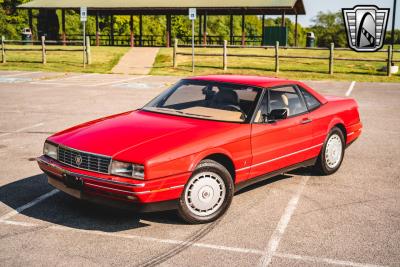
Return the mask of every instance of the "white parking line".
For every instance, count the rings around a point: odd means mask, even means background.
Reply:
[[[32,223],[21,222],[17,221],[4,220],[0,220],[0,223],[11,225],[15,225],[29,227],[34,227],[39,225]]]
[[[60,79],[63,80],[69,80],[79,78],[86,78],[92,76],[99,75],[96,73],[89,73],[91,74],[86,74],[71,76],[64,78]]]
[[[352,92],[355,86],[356,82],[355,81],[352,81],[351,85],[350,83],[350,86],[347,91],[346,94],[347,97],[350,96],[350,95]]]
[[[319,264],[323,263],[327,264],[343,266],[364,267],[382,267],[381,265],[367,264],[348,261],[339,260],[327,258],[313,257],[309,256],[299,255],[284,253],[277,253],[276,252],[275,257],[290,259],[298,260],[316,263]]]
[[[110,82],[101,83],[86,85],[81,85],[83,86],[90,87],[94,87],[108,85],[118,84],[133,80],[144,78],[149,76],[139,76],[137,77],[127,79],[114,81]]]
[[[11,134],[18,133],[19,133],[26,130],[36,128],[41,126],[45,124],[43,123],[40,123],[30,126],[22,128],[12,132],[8,132],[6,133],[0,134],[0,137],[3,137]]]
[[[126,239],[153,242],[165,244],[177,245],[184,244],[195,247],[237,253],[261,255],[265,255],[263,250],[226,246],[203,243],[189,242],[180,240],[166,239],[135,235],[104,232],[93,230],[87,230],[65,227],[67,226],[55,225],[46,229],[77,232],[93,235]],[[344,266],[365,267],[384,267],[380,265],[367,264],[355,262],[324,258],[315,257],[285,253],[275,253],[274,256],[281,258],[292,259],[300,261],[310,262],[320,264],[326,263],[334,265]],[[28,227],[36,227],[40,226],[39,224],[11,221],[6,221],[0,220],[0,223]]]
[[[304,189],[306,184],[310,177],[309,176],[303,177],[294,196],[290,200],[275,230],[270,239],[266,249],[263,254],[264,254],[259,263],[259,266],[268,266],[271,262],[271,261],[275,254],[279,246],[280,241],[290,221],[291,217],[296,209],[301,195]]]
[[[89,74],[85,74],[69,76],[64,78],[58,78],[45,80],[35,81],[30,82],[30,84],[47,85],[54,85],[67,86],[68,84],[62,82],[64,81],[68,81],[80,78],[86,78],[92,76],[97,75],[97,73],[91,73]]]
[[[27,209],[32,207],[38,204],[48,198],[59,192],[58,188],[53,190],[45,194],[40,196],[32,201],[20,207],[19,207],[12,211],[0,217],[0,221],[2,221],[3,222],[16,215]]]
[[[17,73],[11,74],[1,75],[0,73],[0,77],[10,77],[21,76],[33,74],[40,73],[42,72],[34,71],[36,72],[27,72]]]

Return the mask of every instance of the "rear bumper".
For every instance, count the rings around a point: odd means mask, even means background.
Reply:
[[[349,145],[355,141],[361,135],[362,129],[363,126],[361,122],[354,124],[346,128],[347,133],[346,144]]]
[[[46,156],[42,156],[37,159],[39,167],[48,177],[50,184],[62,191],[77,198],[104,205],[121,208],[136,210],[142,212],[156,211],[173,209],[177,208],[177,201],[180,197],[186,182],[190,178],[190,173],[186,173],[174,176],[153,180],[144,181],[136,180],[132,180],[132,182],[122,181],[117,177],[107,176],[91,172],[84,171],[66,166]]]

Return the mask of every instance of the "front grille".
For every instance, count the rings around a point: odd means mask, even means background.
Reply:
[[[59,146],[58,151],[58,161],[67,165],[86,170],[102,173],[108,174],[109,170],[109,166],[112,158],[106,156],[102,156],[84,152],[71,149],[65,147]],[[78,165],[77,159],[80,155],[80,162]]]

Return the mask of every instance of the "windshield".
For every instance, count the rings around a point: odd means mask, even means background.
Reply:
[[[261,89],[243,85],[237,85],[207,81],[183,80],[162,94],[146,105],[143,109],[144,110],[181,116],[192,117],[211,120],[233,122],[249,122],[254,111]]]

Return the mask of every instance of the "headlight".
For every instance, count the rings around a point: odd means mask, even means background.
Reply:
[[[117,161],[113,160],[112,162],[111,169],[111,174],[119,176],[134,178],[143,180],[144,178],[144,167],[145,166],[131,163]]]
[[[43,150],[43,154],[57,160],[58,158],[58,151],[57,146],[47,142],[45,142]]]

